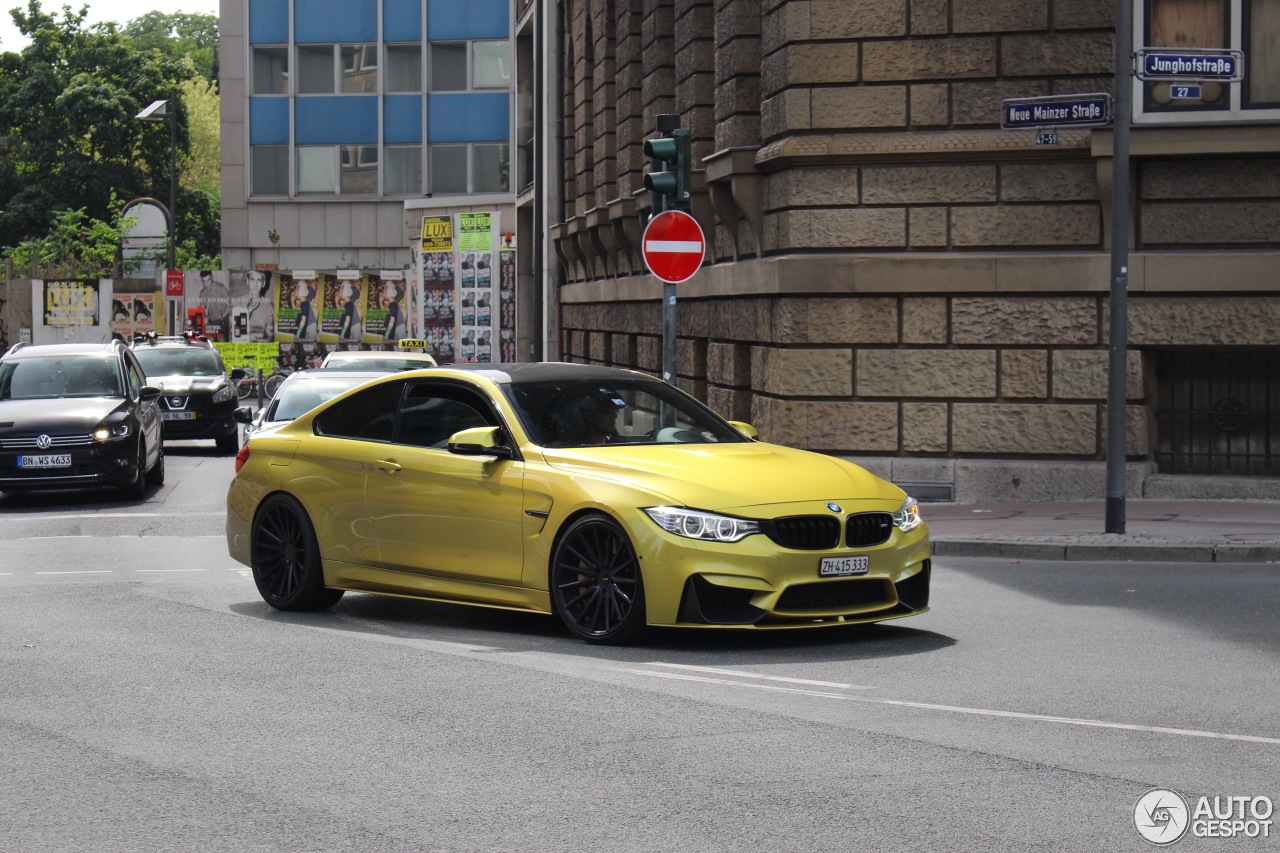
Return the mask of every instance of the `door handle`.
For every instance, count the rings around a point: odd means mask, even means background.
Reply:
[[[376,467],[386,473],[393,474],[401,470],[401,465],[393,460],[377,460],[375,463]]]

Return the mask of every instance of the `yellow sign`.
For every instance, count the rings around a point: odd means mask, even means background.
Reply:
[[[251,367],[266,371],[278,366],[279,344],[272,342],[234,343],[215,342],[214,345],[221,355],[228,370],[237,367]]]
[[[428,341],[420,339],[403,339],[397,342],[397,348],[406,350],[411,349],[426,351],[429,347]]]
[[[430,216],[424,218],[422,223],[421,246],[421,252],[447,252],[453,250],[453,220],[451,216]]]

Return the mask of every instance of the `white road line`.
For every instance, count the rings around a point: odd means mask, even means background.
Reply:
[[[143,573],[168,573],[191,572],[202,572],[206,570],[202,569],[161,569],[159,570],[135,570],[136,572]]]
[[[775,686],[650,671],[630,669],[631,673],[672,680],[678,680],[773,691],[856,702],[974,715],[1118,730],[1274,745],[1280,745],[1280,738],[1276,738],[1156,726],[1150,726],[1016,712],[943,705],[811,691]]]
[[[730,675],[739,677],[813,686],[843,689],[875,689],[871,686],[855,685],[843,683],[802,679],[776,676],[770,676],[740,671],[662,662],[651,662],[647,665],[723,675]]]
[[[220,511],[201,511],[164,513],[154,512],[105,512],[73,513],[54,515],[39,515],[38,519],[42,522],[52,520],[140,518],[155,518],[203,516],[216,516],[225,515],[225,510]],[[19,522],[36,520],[37,516],[33,515],[8,515],[0,517],[0,522]]]
[[[83,571],[54,571],[36,572],[35,575],[73,575],[84,574],[107,573],[112,573],[112,570],[85,570]]]

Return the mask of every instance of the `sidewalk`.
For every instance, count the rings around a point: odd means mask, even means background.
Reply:
[[[1125,505],[1125,534],[1105,534],[1105,504],[1102,500],[1077,502],[985,504],[922,503],[921,512],[929,528],[934,556],[943,557],[982,557],[1047,560],[1088,560],[1280,563],[1280,501],[1169,500],[1127,499]]]

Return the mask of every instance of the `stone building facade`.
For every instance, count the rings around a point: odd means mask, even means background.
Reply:
[[[765,439],[845,456],[942,499],[1097,498],[1104,494],[1113,133],[1108,129],[1062,129],[1058,145],[1037,147],[1033,132],[1000,130],[1003,99],[1112,90],[1114,3],[1100,0],[564,0],[553,7],[561,33],[559,79],[548,107],[563,120],[563,157],[547,233],[565,279],[559,290],[559,342],[564,359],[657,370],[661,367],[661,284],[645,272],[638,245],[649,204],[642,147],[661,113],[675,113],[693,133],[695,212],[708,238],[708,263],[678,291],[678,382],[725,416],[753,422]],[[1220,101],[1180,112],[1148,84],[1136,83],[1132,156],[1127,443],[1130,495],[1140,494],[1164,474],[1243,476],[1254,486],[1280,473],[1280,115],[1241,109],[1235,83],[1215,91]],[[1157,0],[1135,13],[1139,41],[1162,27]]]

